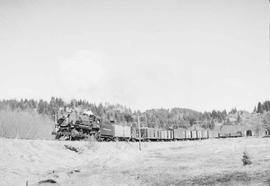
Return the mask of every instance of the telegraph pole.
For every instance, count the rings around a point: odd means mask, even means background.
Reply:
[[[268,53],[269,57],[268,55],[269,59],[269,63],[270,61],[270,23],[269,21],[268,30],[268,38],[269,36],[268,40],[269,38],[268,45],[268,49],[269,55]],[[268,0],[269,2],[270,4],[270,0]],[[268,5],[269,5],[269,4],[268,3]],[[269,67],[268,66],[268,68],[269,68]]]
[[[140,125],[140,118],[138,114],[138,129],[139,133],[138,131],[139,139],[139,149],[141,152],[141,138]]]

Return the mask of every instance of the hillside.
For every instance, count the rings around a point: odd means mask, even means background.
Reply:
[[[129,108],[123,105],[117,104],[111,104],[107,103],[103,104],[99,104],[91,103],[85,100],[73,100],[66,102],[59,98],[52,97],[50,101],[42,100],[25,99],[17,100],[12,99],[10,100],[0,100],[0,110],[23,111],[29,111],[37,113],[41,115],[45,115],[49,116],[54,121],[59,113],[59,110],[82,110],[84,109],[91,110],[93,113],[101,118],[103,122],[109,122],[113,120],[119,123],[129,124],[133,122],[137,122],[137,116],[140,116],[141,123],[145,126],[151,127],[170,128],[188,128],[195,124],[198,121],[204,121],[204,128],[210,128],[214,126],[211,123],[212,120],[217,120],[222,123],[227,114],[225,110],[221,112],[213,110],[212,112],[205,112],[203,113],[189,109],[184,108],[180,108],[164,109],[163,108],[146,110],[145,112],[137,111],[133,111]]]
[[[265,130],[269,130],[270,122],[270,114],[269,112],[257,113],[251,113],[244,111],[237,111],[239,112],[229,114],[226,118],[225,122],[219,127],[219,130],[227,133],[231,132],[234,133],[241,132],[244,136],[248,130],[252,132],[252,135],[258,136],[265,135]]]
[[[66,102],[59,98],[52,97],[50,101],[26,99],[16,100],[0,100],[0,110],[21,111],[25,111],[47,116],[53,121],[57,118],[60,110],[81,110],[85,109],[90,110],[96,115],[100,117],[104,123],[113,121],[127,125],[131,125],[131,123],[137,122],[137,116],[140,116],[141,125],[148,127],[171,128],[188,128],[201,127],[207,129],[214,129],[219,128],[224,124],[238,124],[252,126],[259,125],[261,120],[260,116],[264,117],[264,115],[267,111],[269,102],[265,102],[259,106],[259,110],[254,109],[255,113],[250,113],[243,111],[239,111],[235,108],[228,112],[225,110],[221,111],[213,110],[210,112],[200,112],[190,109],[177,107],[170,109],[161,108],[155,109],[150,109],[143,112],[139,111],[135,111],[125,105],[105,103],[106,104],[97,104],[84,100],[73,100]]]

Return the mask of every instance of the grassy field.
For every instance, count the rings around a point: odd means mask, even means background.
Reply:
[[[138,143],[128,143],[124,142],[112,143],[76,142],[58,141],[24,140],[0,139],[0,174],[2,178],[0,180],[0,185],[26,185],[26,180],[31,185],[37,185],[40,180],[53,179],[56,183],[51,185],[270,185],[270,138],[237,138],[235,139],[217,139],[198,141],[189,141],[146,143],[142,143],[142,151],[138,151]],[[249,154],[252,164],[244,167],[241,160],[244,151]],[[79,152],[75,152],[65,148],[64,145],[68,145],[77,148]]]

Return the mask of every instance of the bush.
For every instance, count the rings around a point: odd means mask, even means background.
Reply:
[[[243,152],[242,160],[243,164],[243,166],[244,166],[252,164],[252,163],[248,154],[246,153],[248,152]]]
[[[51,134],[53,130],[54,126],[54,125],[53,121],[48,118],[47,116],[41,115],[35,112],[31,111],[17,111],[5,110],[1,110],[0,113],[0,137],[11,138],[32,139],[52,139],[52,135]]]

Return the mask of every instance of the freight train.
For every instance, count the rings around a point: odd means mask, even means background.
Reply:
[[[75,113],[70,113],[59,118],[57,122],[56,129],[53,133],[56,137],[56,139],[60,139],[77,140],[93,137],[98,141],[158,141],[188,140],[193,140],[213,138],[232,137],[240,137],[243,135],[240,133],[228,133],[230,134],[219,133],[218,131],[210,130],[189,130],[180,128],[178,129],[165,129],[155,128],[143,127],[139,129],[136,125],[132,126],[126,126],[117,124],[112,121],[109,123],[102,123],[100,118],[88,111],[79,114]]]

